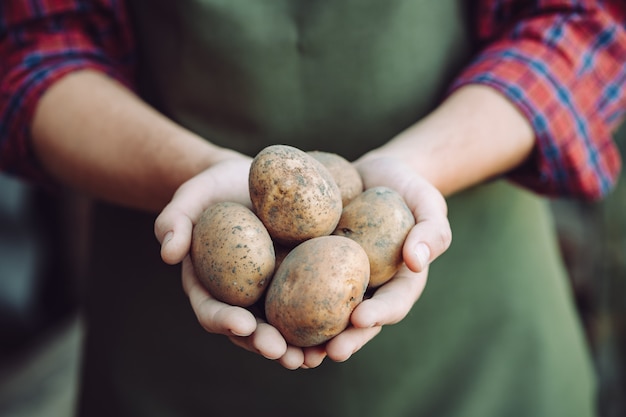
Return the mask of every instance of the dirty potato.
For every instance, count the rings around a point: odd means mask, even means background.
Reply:
[[[250,209],[240,204],[231,202],[225,202],[212,205],[204,211],[193,230],[190,254],[196,275],[201,282],[215,298],[230,304],[246,307],[252,305],[261,297],[268,285],[274,270],[275,260],[274,247],[270,236],[263,224]]]
[[[328,170],[317,160],[303,151],[287,145],[272,145],[261,150],[252,161],[249,177],[249,190],[254,212],[261,220],[274,240],[282,244],[293,246],[310,238],[332,234],[341,215],[342,206],[340,190]]]
[[[367,254],[370,262],[371,275],[369,284],[371,288],[377,287],[388,281],[397,271],[403,263],[402,250],[405,239],[411,229],[415,224],[414,216],[400,195],[395,191],[386,187],[375,187],[366,190],[350,202],[344,209],[340,220],[333,234],[347,237],[354,240],[362,246]]]
[[[339,236],[324,236],[308,240],[294,248],[285,258],[276,272],[267,292],[265,307],[267,321],[279,330],[288,343],[297,346],[304,347],[322,344],[344,330],[348,325],[352,311],[362,300],[368,284],[369,276],[369,261],[362,247],[352,240]]]
[[[356,168],[349,161],[337,154],[329,152],[319,151],[309,151],[308,154],[312,156],[321,163],[328,169],[339,188],[342,198],[342,205],[345,207],[349,202],[363,191],[363,183],[360,175]]]

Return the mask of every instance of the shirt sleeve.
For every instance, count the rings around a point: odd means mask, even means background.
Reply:
[[[510,100],[532,124],[536,139],[535,153],[523,166],[508,174],[511,179],[536,192],[551,196],[561,196],[592,200],[602,198],[613,189],[621,168],[621,159],[612,134],[623,118],[626,106],[626,1],[586,1],[544,0],[530,2],[517,0],[499,1],[482,0],[477,2],[476,32],[480,47],[477,57],[460,75],[451,90],[467,84],[483,84],[496,89]]]
[[[8,0],[0,2],[0,171],[31,180],[47,182],[30,147],[30,125],[38,100],[48,87],[68,73],[83,69],[91,69],[105,73],[132,88],[134,48],[126,10],[122,1],[108,0],[91,1],[87,0]]]

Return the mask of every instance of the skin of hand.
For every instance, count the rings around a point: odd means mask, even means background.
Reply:
[[[451,245],[451,234],[444,197],[516,167],[530,155],[534,144],[533,132],[527,121],[506,99],[487,87],[471,86],[461,89],[425,118],[397,136],[385,145],[366,154],[354,162],[367,188],[383,185],[399,191],[415,216],[416,224],[409,234],[403,247],[404,265],[394,278],[378,289],[371,298],[364,301],[355,309],[351,317],[351,326],[322,346],[301,349],[287,344],[276,328],[257,319],[248,310],[216,301],[198,282],[188,256],[192,226],[203,205],[194,200],[208,189],[202,178],[208,174],[214,184],[219,175],[208,171],[184,184],[155,222],[156,236],[162,244],[162,258],[172,264],[183,261],[183,285],[200,323],[208,331],[227,335],[236,345],[275,360],[287,369],[312,368],[320,365],[326,356],[335,361],[345,361],[379,333],[384,325],[397,323],[404,318],[421,295],[426,284],[429,264]]]
[[[236,196],[241,198],[239,202],[250,204],[247,195],[247,177],[249,164],[235,163],[223,163],[213,167],[183,184],[155,222],[155,234],[162,243],[161,256],[167,263],[174,264],[182,261],[182,275],[183,287],[201,325],[209,332],[227,335],[236,345],[275,360],[288,369],[317,367],[326,356],[336,361],[345,361],[381,331],[382,326],[399,322],[409,311],[422,292],[426,283],[428,264],[447,249],[452,241],[445,200],[438,190],[403,162],[387,156],[362,159],[356,163],[367,188],[382,185],[395,189],[399,191],[416,217],[416,224],[408,236],[403,249],[405,264],[392,280],[378,289],[373,296],[360,304],[351,315],[352,325],[325,345],[303,349],[288,345],[277,329],[253,316],[247,309],[229,305],[217,300],[199,283],[188,255],[193,225],[204,209],[217,200],[207,197],[206,190],[212,190],[211,195],[226,201]],[[220,178],[230,179],[230,183],[220,184]],[[239,190],[236,194],[230,197],[224,193]]]

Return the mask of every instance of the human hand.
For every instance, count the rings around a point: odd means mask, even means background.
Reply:
[[[311,368],[318,366],[327,355],[331,360],[340,362],[347,360],[381,331],[383,326],[399,322],[406,316],[425,288],[428,272],[428,265],[448,248],[451,242],[451,233],[447,215],[447,206],[443,197],[437,189],[403,162],[391,157],[374,157],[366,156],[355,163],[363,180],[365,189],[377,186],[386,186],[399,192],[415,216],[416,224],[408,234],[403,247],[404,264],[392,279],[377,289],[371,298],[367,298],[356,307],[351,316],[351,325],[345,330],[323,345],[301,349],[289,346],[291,366],[301,363],[300,367]],[[242,338],[234,342],[241,342],[243,346],[249,348],[249,340]]]
[[[266,323],[247,309],[227,304],[215,299],[197,279],[189,254],[193,228],[203,211],[212,204],[222,201],[238,202],[250,207],[248,177],[251,159],[237,156],[218,163],[181,185],[170,202],[163,210],[155,221],[155,234],[161,245],[161,257],[168,264],[177,264],[182,262],[182,285],[199,322],[207,332],[225,335],[235,344],[270,359],[276,360],[286,368],[293,369],[301,367],[305,362],[303,349],[288,346],[278,330]]]
[[[409,234],[404,246],[405,264],[392,280],[378,289],[372,298],[366,300],[357,307],[351,317],[352,325],[325,345],[303,348],[288,345],[277,329],[255,316],[247,309],[226,304],[215,299],[198,280],[188,255],[193,225],[204,209],[216,201],[236,201],[249,204],[247,181],[249,162],[235,162],[211,168],[181,186],[170,203],[163,211],[155,223],[155,232],[162,245],[162,257],[167,263],[174,264],[182,261],[182,275],[183,287],[201,325],[209,332],[226,335],[234,344],[278,362],[288,369],[317,367],[327,356],[336,361],[344,361],[380,332],[383,325],[396,323],[404,317],[421,294],[426,282],[428,263],[445,250],[449,244],[449,226],[447,222],[445,201],[431,185],[405,166],[390,158],[357,163],[366,188],[384,184],[399,191],[415,215],[417,224]],[[426,243],[429,254],[414,250],[419,242]],[[225,189],[215,185],[220,177],[228,178],[228,183],[221,184]],[[441,227],[441,233],[437,237],[436,228]],[[210,196],[205,192],[209,189],[213,191]]]
[[[178,188],[171,200],[156,219],[154,229],[156,237],[161,244],[161,255],[164,261],[169,264],[179,263],[189,252],[193,227],[195,223],[206,208],[215,203],[225,201],[237,202],[249,207],[251,206],[248,189],[248,175],[251,163],[251,159],[233,152],[233,156],[222,160],[184,183]]]
[[[377,186],[386,186],[400,193],[413,213],[416,223],[406,238],[403,248],[404,264],[392,279],[377,289],[371,298],[366,299],[356,307],[351,317],[351,326],[328,342],[325,347],[325,353],[334,361],[345,361],[381,331],[383,325],[394,324],[402,320],[408,313],[423,291],[427,281],[428,265],[448,248],[451,242],[451,232],[447,216],[447,206],[443,197],[437,189],[407,165],[395,158],[366,155],[354,163],[362,177],[365,189]]]

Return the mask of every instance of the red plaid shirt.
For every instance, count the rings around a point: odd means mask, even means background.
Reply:
[[[547,0],[476,0],[475,5],[475,31],[482,48],[453,85],[452,89],[471,83],[491,86],[507,96],[533,124],[537,143],[535,155],[521,168],[510,174],[511,178],[539,193],[593,199],[602,197],[610,191],[620,171],[620,156],[612,138],[612,132],[622,120],[626,107],[626,1]],[[43,178],[29,145],[29,127],[38,98],[54,82],[69,72],[89,68],[105,72],[132,87],[134,50],[128,15],[123,0],[5,0],[0,3],[0,169],[13,174],[33,178]]]

